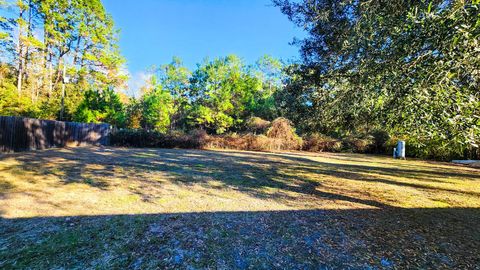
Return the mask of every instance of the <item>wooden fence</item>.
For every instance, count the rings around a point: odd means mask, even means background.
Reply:
[[[6,116],[0,116],[0,152],[7,152],[20,151],[49,148],[54,147],[75,146],[88,144],[95,145],[108,145],[111,127],[107,124],[91,124],[71,122],[65,122],[49,120],[42,120],[29,118]]]

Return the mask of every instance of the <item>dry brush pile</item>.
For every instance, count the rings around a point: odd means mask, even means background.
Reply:
[[[374,131],[369,134],[361,136],[345,136],[340,138],[332,137],[319,133],[304,134],[302,137],[298,135],[291,121],[282,117],[276,119],[270,122],[257,117],[252,117],[246,121],[244,127],[241,131],[218,135],[214,134],[208,134],[205,130],[196,129],[189,132],[171,131],[164,133],[155,131],[122,129],[115,131],[112,135],[111,142],[113,146],[137,147],[179,148],[192,149],[224,149],[258,151],[273,151],[300,150],[312,152],[342,152],[390,154],[398,141],[405,138],[393,137],[383,131]],[[407,156],[419,156],[420,148],[409,145],[407,152]]]

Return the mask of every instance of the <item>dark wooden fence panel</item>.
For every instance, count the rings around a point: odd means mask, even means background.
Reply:
[[[5,152],[20,151],[58,147],[89,144],[94,145],[108,145],[111,128],[109,124],[93,124],[70,122],[65,122],[49,120],[43,120],[28,118],[8,116],[0,116],[0,152]]]

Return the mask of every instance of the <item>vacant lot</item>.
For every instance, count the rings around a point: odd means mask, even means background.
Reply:
[[[287,268],[301,269],[320,268],[476,268],[480,262],[480,170],[441,163],[417,161],[400,161],[385,157],[350,154],[264,153],[229,151],[99,148],[71,148],[4,155],[0,156],[0,268],[139,268],[182,268],[187,269],[210,268],[230,269]]]

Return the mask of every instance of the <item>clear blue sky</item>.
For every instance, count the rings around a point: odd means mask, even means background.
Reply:
[[[296,28],[269,0],[120,0],[102,0],[107,10],[113,17],[116,25],[121,31],[120,38],[120,50],[127,60],[127,66],[133,78],[151,66],[164,64],[170,62],[173,56],[180,56],[189,68],[193,68],[206,57],[210,58],[232,54],[236,54],[243,58],[247,63],[252,63],[262,55],[267,54],[287,60],[298,58],[298,48],[288,44],[296,37],[300,37],[304,34],[301,29]]]

